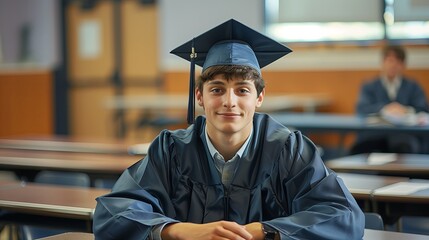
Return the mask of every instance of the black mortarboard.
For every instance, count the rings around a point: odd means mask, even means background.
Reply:
[[[195,64],[199,66],[203,67],[203,71],[209,67],[219,65],[240,65],[249,66],[261,73],[260,69],[264,67],[285,55],[291,52],[291,49],[276,41],[252,29],[233,19],[231,19],[196,37],[182,45],[171,51],[171,53],[181,57],[191,62],[190,77],[190,84],[188,110],[188,123],[192,124],[194,120],[194,113],[195,109],[194,104],[195,99],[194,94]]]

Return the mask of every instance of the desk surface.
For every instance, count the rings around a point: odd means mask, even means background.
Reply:
[[[403,239],[410,240],[419,240],[428,239],[428,236],[422,235],[411,234],[395,232],[381,231],[375,230],[365,229],[364,240],[405,240]],[[66,233],[53,236],[42,239],[44,240],[90,240],[94,239],[94,235],[90,233],[84,233],[77,232],[73,233]]]
[[[364,238],[362,239],[367,240],[421,240],[425,239],[428,240],[429,236],[425,235],[412,234],[396,232],[384,231],[365,229]]]
[[[17,169],[40,170],[78,171],[90,173],[97,173],[120,174],[127,168],[142,158],[141,156],[122,155],[102,154],[80,153],[61,152],[21,150],[5,149],[0,149],[0,166],[4,169],[14,170]]]
[[[91,153],[114,154],[127,154],[129,149],[128,148],[134,144],[126,142],[112,140],[110,141],[106,140],[100,141],[85,139],[79,139],[66,137],[56,136],[52,136],[50,137],[35,137],[7,139],[0,139],[0,148],[5,149],[39,150],[48,151],[70,152]]]
[[[360,154],[343,157],[327,161],[325,165],[337,172],[360,172],[388,175],[406,176],[412,178],[429,178],[429,155],[423,154],[379,154]]]
[[[362,118],[355,115],[335,114],[305,113],[272,113],[271,116],[285,126],[295,128],[304,131],[335,131],[340,132],[373,131],[381,131],[393,133],[399,133],[428,134],[429,132],[429,125],[421,126],[395,126],[391,124],[369,124],[365,118]]]
[[[69,233],[65,233],[52,236],[40,239],[38,240],[92,240],[94,239],[94,235],[92,233],[76,232],[67,232]],[[392,240],[394,240],[393,238]]]
[[[347,173],[338,173],[338,175],[344,182],[346,186],[355,198],[365,199],[369,199],[373,193],[376,189],[400,182],[405,182],[409,181],[409,178],[403,177],[396,177],[382,176],[370,175]]]
[[[59,217],[66,219],[79,219],[89,221],[91,221],[96,204],[95,198],[108,193],[109,190],[89,188],[69,187],[29,183],[25,184],[16,183],[16,184],[0,185],[0,209],[31,215]]]

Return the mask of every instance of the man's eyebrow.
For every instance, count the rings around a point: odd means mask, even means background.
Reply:
[[[225,84],[224,81],[218,80],[210,80],[212,81],[208,81],[207,84],[210,85],[224,85]]]
[[[236,81],[236,85],[252,85],[253,83],[253,81],[251,80],[244,80],[242,81]]]
[[[248,85],[252,85],[253,83],[253,81],[251,80],[241,80],[239,81],[235,81],[235,85],[243,86]],[[212,80],[207,82],[208,85],[224,85],[226,84],[225,81],[221,80]]]

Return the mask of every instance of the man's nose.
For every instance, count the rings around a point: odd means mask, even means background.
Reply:
[[[237,97],[234,91],[232,90],[230,90],[226,92],[224,102],[224,106],[230,108],[234,107],[235,106],[236,106]]]

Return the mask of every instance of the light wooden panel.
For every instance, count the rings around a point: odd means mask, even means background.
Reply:
[[[143,5],[136,0],[130,1],[122,1],[122,21],[123,69],[124,81],[126,82],[132,79],[140,78],[139,81],[154,81],[159,74],[158,47],[158,12],[156,4],[148,5]]]
[[[16,71],[10,72],[0,72],[0,137],[24,136],[35,135],[48,135],[53,134],[54,130],[53,97],[53,79],[50,71],[26,71],[24,72]]]
[[[114,126],[113,117],[114,112],[106,107],[106,101],[114,95],[114,91],[113,87],[105,86],[107,87],[87,88],[75,88],[70,90],[70,122],[71,134],[75,137],[92,138],[90,137],[105,138],[114,138],[116,129]]]
[[[77,1],[70,4],[67,9],[68,38],[69,42],[68,47],[68,52],[70,57],[69,61],[70,77],[72,82],[79,83],[88,83],[89,80],[93,82],[107,82],[114,70],[114,55],[113,14],[113,8],[112,1],[98,1],[94,8],[90,10],[82,10],[79,5],[80,1]],[[86,21],[96,21],[100,27],[100,54],[97,56],[88,58],[80,55],[79,52],[78,40],[79,36],[79,29]]]

